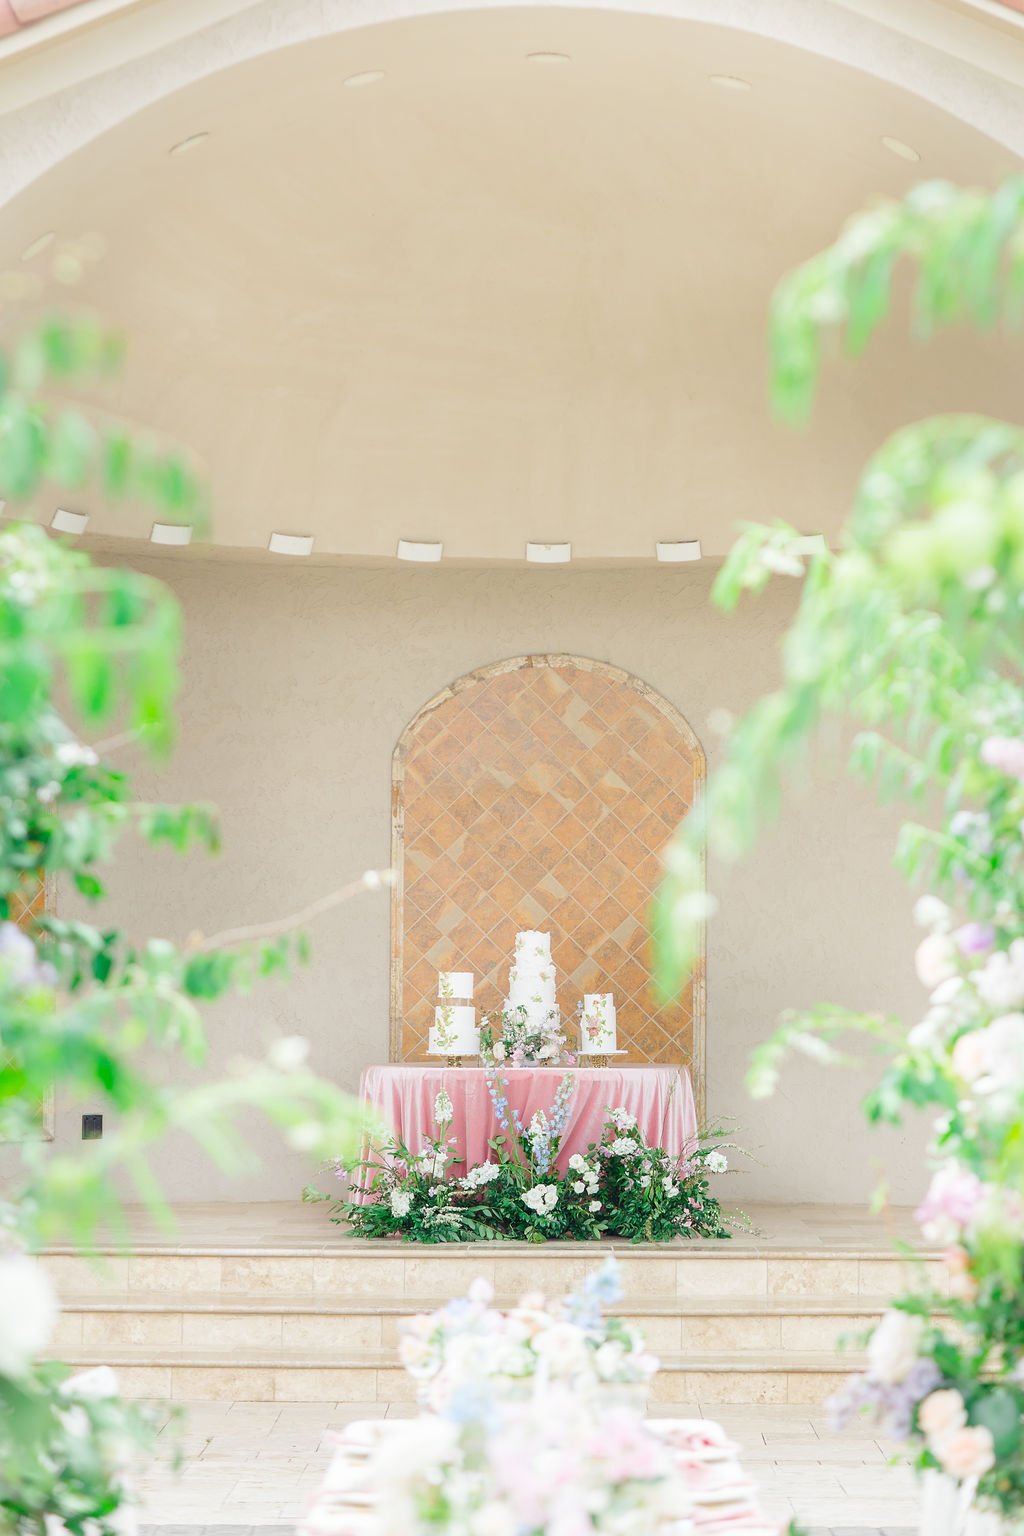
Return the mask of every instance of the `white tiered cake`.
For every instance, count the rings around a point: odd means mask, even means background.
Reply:
[[[514,962],[509,974],[508,995],[505,1002],[507,1012],[524,1011],[526,1029],[530,1033],[544,1033],[558,1028],[561,1019],[556,999],[555,970],[551,959],[550,934],[534,931],[524,931],[516,935]]]
[[[433,1055],[456,1056],[479,1054],[480,1044],[476,1007],[463,1000],[473,998],[473,973],[451,972],[438,974],[438,994],[442,1001],[435,1007],[435,1022],[429,1033],[428,1053]]]
[[[581,1032],[580,1049],[582,1054],[608,1055],[617,1053],[617,1027],[616,1012],[613,994],[585,994],[581,1022]]]

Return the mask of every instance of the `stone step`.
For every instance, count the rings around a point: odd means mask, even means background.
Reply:
[[[115,1368],[125,1397],[190,1401],[215,1400],[279,1402],[412,1402],[415,1383],[396,1363],[393,1350],[337,1350],[327,1362],[322,1351],[242,1348],[196,1349],[182,1345],[90,1346],[59,1350],[60,1357],[77,1370],[104,1363]],[[712,1353],[687,1352],[661,1354],[661,1371],[652,1383],[651,1403],[814,1404],[823,1402],[859,1364],[856,1355],[837,1357],[833,1351],[773,1350],[749,1353],[719,1350]]]
[[[93,1295],[67,1299],[54,1343],[56,1349],[179,1345],[191,1348],[341,1349],[396,1348],[403,1323],[418,1312],[433,1310],[437,1299],[405,1297],[372,1302],[362,1299],[305,1296],[268,1298],[224,1293],[195,1293],[182,1298]],[[765,1298],[742,1300],[714,1297],[648,1297],[614,1307],[615,1314],[642,1329],[651,1349],[657,1352],[727,1350],[738,1354],[771,1350],[836,1350],[842,1337],[862,1334],[885,1308],[883,1298]],[[496,1305],[506,1305],[512,1298],[499,1298]]]
[[[98,1267],[86,1258],[67,1253],[49,1253],[42,1257],[63,1297],[86,1293],[180,1298],[194,1292],[260,1295],[364,1298],[375,1303],[413,1297],[434,1303],[463,1294],[477,1276],[487,1279],[501,1296],[516,1296],[535,1288],[553,1296],[576,1288],[611,1249],[597,1244],[580,1253],[580,1245],[483,1244],[437,1248],[416,1245],[350,1244],[343,1248],[274,1254],[168,1250],[102,1256]],[[654,1296],[683,1300],[694,1297],[820,1300],[887,1297],[924,1278],[940,1286],[946,1277],[942,1265],[932,1258],[913,1264],[877,1253],[820,1255],[813,1252],[731,1251],[728,1242],[708,1245],[648,1245],[616,1250],[627,1303]]]

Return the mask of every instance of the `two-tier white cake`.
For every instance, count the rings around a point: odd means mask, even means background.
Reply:
[[[433,1055],[456,1056],[479,1054],[480,1043],[476,1007],[468,1000],[473,998],[474,984],[474,973],[449,972],[438,975],[438,995],[440,1000],[435,1009],[435,1021],[428,1038],[428,1053]]]
[[[550,934],[536,931],[523,931],[516,935],[514,963],[509,973],[508,995],[504,1003],[507,1011],[525,1010],[525,1023],[530,1033],[541,1033],[558,1027],[560,1015],[556,999],[555,969],[551,957],[551,945]]]

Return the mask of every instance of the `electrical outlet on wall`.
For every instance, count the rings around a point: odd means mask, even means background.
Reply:
[[[103,1114],[82,1114],[82,1140],[102,1139],[103,1134]]]

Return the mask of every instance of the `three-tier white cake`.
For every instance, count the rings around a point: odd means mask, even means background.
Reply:
[[[448,1056],[478,1055],[480,1046],[477,1010],[468,1000],[474,996],[474,973],[449,972],[438,975],[438,994],[440,1001],[435,1008],[435,1021],[428,1038],[428,1054]]]
[[[525,1024],[530,1033],[541,1033],[558,1028],[560,1017],[556,996],[555,970],[552,962],[550,934],[536,931],[523,931],[516,935],[514,963],[509,973],[508,995],[504,1003],[507,1011],[525,1010]]]

